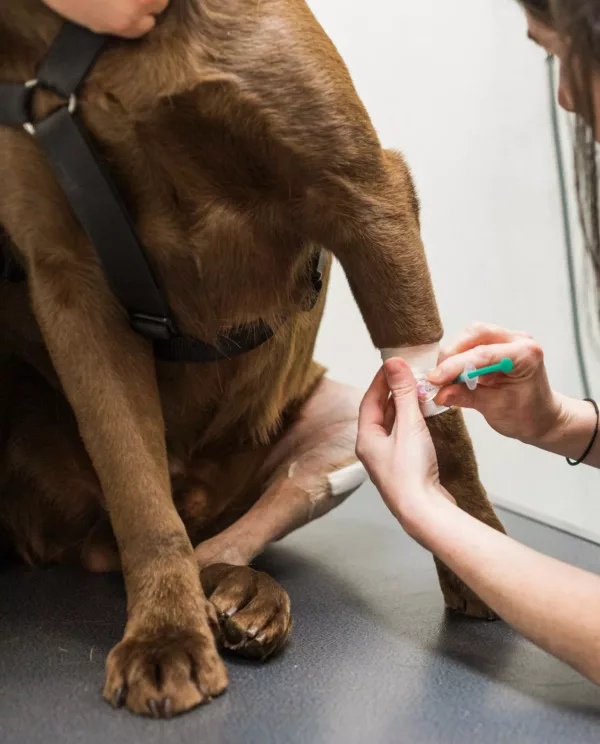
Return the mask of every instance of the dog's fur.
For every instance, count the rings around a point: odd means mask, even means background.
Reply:
[[[215,343],[219,329],[262,318],[279,328],[270,343],[236,360],[207,365],[155,364],[149,344],[134,334],[35,142],[22,131],[0,129],[0,219],[18,248],[28,276],[27,284],[0,288],[0,547],[34,563],[77,562],[97,571],[123,566],[130,612],[124,639],[109,656],[105,697],[138,712],[166,715],[187,709],[223,691],[227,677],[214,645],[210,624],[221,643],[264,657],[283,645],[291,627],[287,595],[271,578],[246,567],[264,545],[333,506],[326,473],[352,462],[356,414],[355,393],[329,383],[311,358],[325,297],[312,312],[305,312],[309,259],[316,246],[324,245],[341,261],[375,344],[381,348],[439,341],[442,332],[419,233],[418,204],[407,168],[398,154],[383,150],[343,63],[302,0],[174,0],[155,31],[141,42],[119,42],[98,61],[80,96],[79,107],[126,199],[180,325],[189,334]],[[30,80],[61,24],[38,0],[9,0],[0,5],[0,80]],[[473,453],[460,413],[454,411],[430,420],[444,484],[465,510],[501,530],[479,482]],[[470,614],[488,617],[489,610],[443,566],[438,566],[447,605]],[[39,94],[35,113],[42,116],[58,103],[50,94]]]

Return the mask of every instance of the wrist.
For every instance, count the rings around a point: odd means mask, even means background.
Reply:
[[[557,393],[553,393],[555,412],[550,426],[538,436],[530,440],[523,440],[527,443],[550,452],[575,459],[579,458],[589,443],[593,434],[596,423],[596,414],[592,405],[584,400],[573,399]]]
[[[551,390],[550,398],[547,404],[540,407],[534,416],[523,422],[522,431],[513,437],[526,444],[542,448],[551,442],[558,432],[562,431],[569,414],[566,405],[568,398]]]
[[[412,499],[409,507],[393,509],[393,513],[409,536],[428,549],[433,541],[433,537],[438,531],[448,507],[456,509],[454,500],[442,486],[438,484],[422,488],[419,494]]]

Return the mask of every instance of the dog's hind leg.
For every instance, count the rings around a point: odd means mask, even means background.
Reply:
[[[261,474],[267,485],[265,492],[245,515],[226,530],[195,548],[201,571],[201,578],[207,597],[214,605],[219,619],[221,645],[245,655],[265,658],[282,647],[291,629],[290,603],[286,593],[273,579],[247,566],[267,545],[328,512],[340,503],[367,478],[361,466],[356,466],[355,445],[360,392],[323,378],[307,402],[302,407],[284,435],[271,449],[266,458]],[[352,467],[348,480],[334,475],[347,467]]]

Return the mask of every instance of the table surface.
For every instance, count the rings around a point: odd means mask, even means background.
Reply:
[[[149,744],[171,740],[180,744],[342,744],[408,742],[412,744],[495,742],[583,743],[600,741],[600,690],[528,642],[505,625],[449,616],[445,613],[431,557],[401,532],[369,484],[333,514],[292,535],[258,560],[256,566],[273,574],[290,593],[296,623],[292,640],[285,653],[263,666],[229,657],[230,689],[220,700],[172,721],[154,721],[111,709],[101,698],[105,657],[119,639],[125,618],[123,587],[119,576],[97,576],[57,568],[39,571],[14,566],[0,572],[0,744],[76,744]],[[549,554],[593,571],[600,563],[600,547],[505,512],[501,515],[513,537]]]

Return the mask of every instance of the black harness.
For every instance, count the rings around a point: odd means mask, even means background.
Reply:
[[[90,136],[77,112],[77,93],[97,59],[110,43],[110,39],[73,24],[65,23],[40,66],[35,79],[25,83],[0,83],[0,125],[21,126],[35,139],[45,155],[75,215],[98,254],[111,289],[128,313],[132,329],[153,343],[155,356],[163,361],[194,362],[212,362],[242,355],[264,344],[274,335],[273,329],[263,320],[219,332],[218,346],[181,334],[163,292],[149,263],[132,220],[105,166],[94,149]],[[25,273],[16,260],[7,234],[0,225],[0,280],[17,281],[25,279]],[[50,90],[66,102],[41,121],[32,122],[32,98],[36,89]],[[312,290],[309,309],[313,309],[321,291],[326,252],[316,251],[310,266]]]

